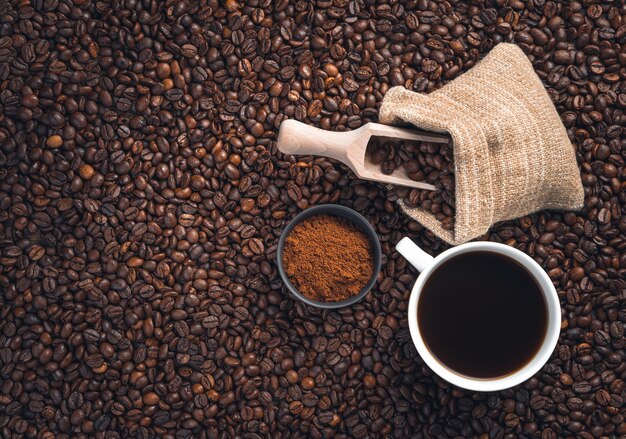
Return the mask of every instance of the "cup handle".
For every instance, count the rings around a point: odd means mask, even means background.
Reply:
[[[434,259],[433,257],[425,252],[410,239],[407,237],[403,237],[397,244],[395,248],[404,258],[420,272],[422,272],[433,263]]]

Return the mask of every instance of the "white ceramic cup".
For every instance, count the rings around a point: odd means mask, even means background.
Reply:
[[[413,241],[405,237],[397,244],[396,249],[421,273],[414,285],[409,301],[408,320],[411,336],[419,354],[425,362],[437,375],[456,386],[475,391],[496,391],[512,387],[525,381],[539,371],[548,360],[552,353],[558,340],[561,322],[561,311],[557,293],[550,279],[544,270],[528,255],[512,247],[503,244],[491,242],[475,242],[463,244],[452,248],[433,258],[417,246]],[[532,274],[540,286],[547,306],[548,318],[547,329],[541,346],[533,357],[526,365],[512,373],[501,377],[489,378],[476,378],[458,374],[447,367],[431,354],[424,341],[419,329],[418,320],[418,309],[419,297],[428,278],[443,262],[459,254],[477,251],[487,251],[507,256],[521,264]]]

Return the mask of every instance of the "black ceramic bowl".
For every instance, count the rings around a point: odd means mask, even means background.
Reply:
[[[354,210],[337,204],[326,204],[312,207],[305,210],[299,214],[286,226],[279,240],[277,252],[277,263],[279,273],[284,283],[291,293],[300,300],[310,305],[320,308],[334,309],[351,305],[361,300],[373,286],[381,267],[381,249],[379,240],[374,229],[366,219]],[[285,272],[283,265],[283,254],[285,239],[296,225],[307,218],[322,214],[326,214],[345,218],[356,226],[365,233],[372,242],[374,263],[374,271],[370,280],[359,293],[342,301],[334,302],[321,302],[309,299],[299,292],[297,288],[291,283]]]

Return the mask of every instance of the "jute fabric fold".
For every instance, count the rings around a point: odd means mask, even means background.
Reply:
[[[573,147],[560,118],[545,89],[522,50],[513,44],[499,44],[470,70],[443,87],[427,95],[412,92],[402,87],[391,88],[385,96],[380,111],[380,122],[387,124],[411,124],[420,129],[450,134],[453,142],[455,169],[456,218],[453,230],[445,230],[433,214],[423,209],[409,207],[400,200],[403,211],[448,243],[461,244],[486,233],[491,225],[500,221],[516,218],[542,209],[580,209],[583,205],[584,193]]]

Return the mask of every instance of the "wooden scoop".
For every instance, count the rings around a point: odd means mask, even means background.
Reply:
[[[280,126],[277,144],[278,149],[285,154],[300,155],[317,155],[335,159],[344,163],[361,179],[369,180],[427,190],[436,190],[435,186],[426,183],[410,180],[403,168],[390,175],[383,174],[380,170],[380,165],[372,163],[366,153],[366,149],[372,136],[384,138],[394,141],[409,140],[438,143],[449,143],[449,137],[439,134],[406,129],[375,123],[368,123],[355,130],[346,132],[336,132],[319,129],[294,120],[285,120]]]

